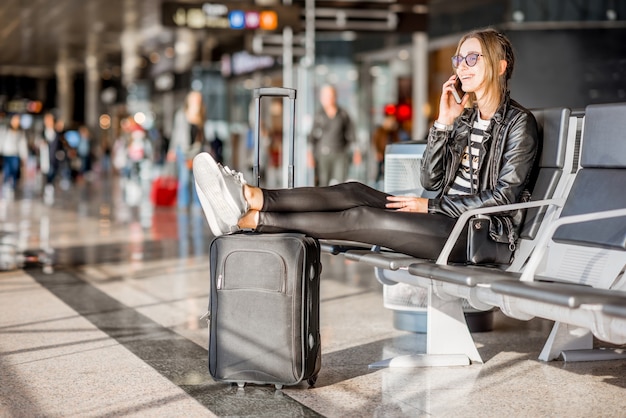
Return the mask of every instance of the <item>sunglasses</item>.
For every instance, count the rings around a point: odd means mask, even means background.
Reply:
[[[479,56],[483,56],[482,54],[476,53],[469,53],[464,57],[461,55],[456,55],[451,58],[452,62],[452,66],[457,69],[461,64],[464,60],[466,62],[467,66],[472,67],[476,65]]]

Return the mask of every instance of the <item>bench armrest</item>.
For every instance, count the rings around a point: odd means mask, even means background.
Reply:
[[[448,259],[453,248],[465,226],[473,216],[483,214],[491,214],[529,208],[547,206],[555,206],[562,207],[564,203],[565,199],[558,198],[560,199],[549,199],[496,206],[472,209],[465,212],[459,217],[444,246],[435,264],[448,264]]]

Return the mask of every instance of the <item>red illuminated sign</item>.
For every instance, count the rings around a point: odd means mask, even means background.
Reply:
[[[395,116],[398,121],[401,122],[408,120],[411,120],[412,116],[412,109],[411,105],[404,103],[399,104],[388,104],[384,106],[384,116]]]

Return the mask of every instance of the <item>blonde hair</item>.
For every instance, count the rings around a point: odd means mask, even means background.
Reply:
[[[461,38],[457,46],[456,53],[458,55],[462,44],[467,40],[473,38],[478,40],[482,49],[482,57],[485,63],[485,68],[486,92],[491,101],[497,106],[502,102],[508,90],[508,83],[512,75],[515,63],[515,59],[512,46],[510,42],[504,35],[492,28],[474,30],[466,34]],[[507,65],[504,73],[500,76],[500,60],[506,61]],[[474,103],[476,98],[473,93],[470,99],[470,106]]]

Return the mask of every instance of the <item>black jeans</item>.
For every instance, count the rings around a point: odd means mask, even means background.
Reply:
[[[348,182],[326,187],[305,187],[289,189],[263,189],[264,204],[259,216],[258,232],[300,232],[317,238],[355,241],[389,248],[398,252],[424,259],[436,259],[443,247],[457,219],[440,214],[429,214],[401,212],[384,208],[388,194],[377,190],[358,182]],[[458,241],[450,257],[451,261],[464,262],[466,258],[466,231]]]

